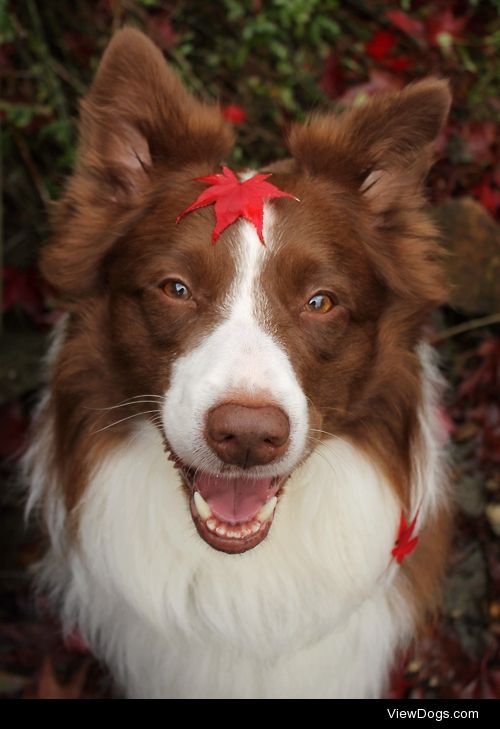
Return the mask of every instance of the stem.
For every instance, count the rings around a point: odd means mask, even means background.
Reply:
[[[490,315],[470,320],[461,324],[449,328],[437,333],[431,337],[431,344],[438,344],[448,339],[466,332],[494,324],[500,323],[500,312]]]
[[[14,134],[13,137],[14,141],[31,177],[34,185],[40,197],[46,208],[47,208],[50,202],[51,198],[41,174],[35,164],[25,140],[20,134]]]

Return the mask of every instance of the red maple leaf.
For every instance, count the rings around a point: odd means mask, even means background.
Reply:
[[[420,40],[424,39],[425,33],[425,28],[423,23],[419,20],[398,9],[394,9],[386,12],[385,17],[397,28],[401,31],[414,38]]]
[[[481,181],[472,191],[486,209],[494,216],[500,211],[500,173],[495,176],[492,172],[487,172]]]
[[[419,540],[419,536],[413,536],[413,532],[415,527],[418,515],[418,510],[412,522],[408,525],[403,510],[401,514],[399,529],[394,548],[393,547],[391,554],[395,558],[400,565],[406,557],[413,552],[417,545]]]
[[[365,51],[370,57],[376,60],[384,59],[396,45],[397,40],[393,32],[378,30],[371,40],[365,44]]]
[[[222,114],[226,120],[230,122],[235,125],[243,124],[247,120],[247,115],[246,110],[242,107],[236,104],[233,104],[223,107]]]
[[[257,174],[241,183],[233,171],[227,167],[223,167],[223,172],[199,178],[195,181],[210,183],[209,187],[202,192],[197,199],[177,216],[177,223],[185,214],[200,208],[215,203],[216,224],[212,234],[212,244],[216,243],[221,233],[239,218],[243,217],[253,224],[257,231],[260,240],[264,245],[263,234],[263,209],[264,201],[268,199],[285,197],[299,200],[294,196],[281,190],[266,181],[270,174]]]
[[[432,15],[427,22],[427,32],[429,41],[433,46],[446,45],[460,39],[460,34],[464,27],[467,19],[464,17],[456,17],[450,9],[447,8],[436,15]]]

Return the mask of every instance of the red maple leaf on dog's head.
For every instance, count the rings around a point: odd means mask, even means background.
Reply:
[[[221,233],[239,218],[243,217],[253,224],[257,231],[260,240],[264,245],[263,234],[263,206],[266,199],[286,197],[298,200],[296,197],[279,189],[266,181],[270,174],[257,174],[241,183],[233,171],[227,167],[223,167],[223,172],[195,179],[199,181],[209,183],[209,187],[202,192],[197,199],[177,216],[177,222],[186,214],[202,207],[215,203],[216,224],[212,234],[212,244],[216,243]]]

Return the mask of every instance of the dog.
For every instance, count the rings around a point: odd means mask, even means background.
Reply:
[[[224,164],[235,140],[219,109],[191,96],[155,46],[139,31],[124,28],[112,38],[81,110],[79,160],[53,216],[54,235],[43,251],[41,268],[65,309],[51,348],[46,389],[35,418],[34,437],[24,463],[30,491],[26,509],[42,518],[51,545],[37,569],[37,583],[57,608],[66,631],[77,629],[92,651],[109,666],[118,687],[127,697],[236,698],[374,698],[386,692],[392,665],[436,607],[450,530],[450,510],[439,405],[442,383],[422,330],[430,313],[446,296],[436,230],[426,214],[422,185],[433,158],[433,146],[448,113],[450,97],[447,81],[429,77],[398,92],[379,95],[341,114],[316,113],[289,132],[290,158],[259,170],[236,172]]]

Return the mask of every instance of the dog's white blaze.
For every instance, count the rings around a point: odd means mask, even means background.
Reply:
[[[203,433],[207,413],[211,408],[237,393],[266,396],[284,410],[290,421],[290,442],[286,454],[273,464],[256,468],[255,476],[280,475],[291,471],[303,455],[308,429],[307,402],[287,353],[274,338],[266,321],[267,302],[260,283],[260,275],[268,250],[272,246],[273,214],[268,205],[264,207],[264,238],[267,246],[262,245],[253,225],[244,220],[237,222],[237,236],[235,251],[237,275],[223,305],[220,322],[199,345],[176,361],[173,367],[170,386],[165,396],[163,419],[166,436],[172,448],[184,462],[217,473],[222,463],[206,444]]]

